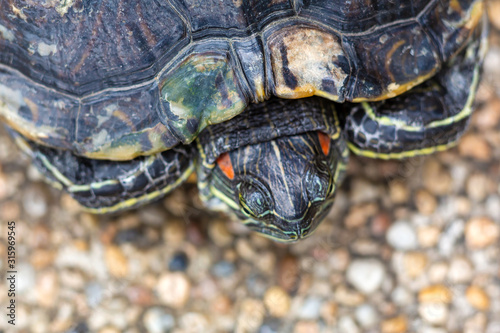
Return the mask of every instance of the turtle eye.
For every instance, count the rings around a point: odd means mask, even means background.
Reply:
[[[316,163],[316,165],[309,168],[306,172],[303,185],[306,191],[308,197],[311,202],[323,200],[329,195],[332,189],[333,183],[330,174],[323,165],[322,163]]]
[[[265,192],[258,186],[251,183],[243,182],[238,185],[239,193],[239,201],[243,211],[247,215],[253,217],[260,217],[264,215],[269,211],[270,207],[268,197]]]

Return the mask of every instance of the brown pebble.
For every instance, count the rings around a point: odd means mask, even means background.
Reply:
[[[143,286],[130,286],[125,290],[125,294],[130,302],[137,305],[144,306],[148,306],[152,304],[153,302],[153,296],[151,290]]]
[[[111,275],[117,278],[122,278],[127,276],[129,271],[128,263],[127,259],[120,248],[116,246],[111,245],[106,247],[105,254],[105,259],[107,267]]]
[[[401,315],[402,316],[394,317],[396,318],[387,319],[381,322],[381,332],[384,333],[405,333],[407,332],[408,322],[407,318],[405,316]]]
[[[439,238],[441,234],[440,228],[436,226],[430,225],[428,226],[422,226],[418,228],[417,235],[418,241],[421,246],[425,248],[429,248],[435,246],[439,240]]]
[[[319,327],[317,322],[309,321],[298,321],[295,325],[293,333],[318,333],[319,331]]]
[[[0,207],[0,217],[4,220],[11,221],[15,221],[19,219],[21,210],[20,205],[15,201],[5,201]]]
[[[473,115],[472,119],[473,123],[478,129],[482,131],[484,130],[493,129],[497,126],[500,121],[500,99],[496,98],[491,101],[487,103],[480,109],[476,111]]]
[[[491,183],[491,179],[482,173],[474,173],[468,177],[466,184],[466,192],[469,198],[476,201],[481,201],[485,199],[488,193],[489,186]]]
[[[381,212],[374,216],[374,218],[372,219],[370,227],[371,227],[371,233],[375,236],[381,236],[385,235],[387,230],[390,226],[391,224],[391,218],[389,214],[385,212]]]
[[[329,325],[333,325],[336,322],[338,310],[338,307],[336,303],[328,301],[329,302],[326,302],[321,306],[320,313],[321,318]]]
[[[439,161],[431,157],[425,161],[423,171],[423,175],[424,185],[427,190],[434,195],[443,195],[448,194],[451,190],[453,181],[449,172]]]
[[[487,1],[488,16],[490,21],[495,27],[496,29],[500,29],[500,1]]]
[[[232,234],[228,230],[226,221],[222,220],[218,220],[209,224],[208,232],[210,237],[218,247],[223,247],[227,246],[231,244],[234,238]]]
[[[265,312],[264,306],[260,300],[247,298],[242,301],[240,308],[239,313],[237,320],[236,332],[252,332],[257,331],[262,324],[264,318]]]
[[[450,290],[446,286],[442,285],[435,285],[427,287],[420,290],[418,297],[420,303],[438,303],[449,304],[451,301],[453,296]]]
[[[365,302],[365,300],[364,296],[360,293],[356,291],[348,289],[347,287],[340,285],[342,286],[337,287],[334,293],[334,297],[336,302],[342,305],[348,306],[352,306],[351,307],[360,305]]]
[[[61,204],[65,211],[73,213],[73,214],[78,213],[82,211],[82,206],[70,195],[66,193],[62,193],[60,200]]]
[[[470,213],[471,207],[471,202],[468,197],[461,196],[459,196],[455,198],[455,208],[457,213],[462,216],[466,216]]]
[[[467,301],[475,308],[482,311],[486,311],[488,310],[490,306],[490,302],[489,298],[487,294],[481,287],[477,286],[471,286],[467,288],[466,295]]]
[[[484,248],[497,242],[500,236],[500,225],[496,223],[487,217],[476,217],[469,220],[466,225],[465,230],[465,237],[467,246],[472,249],[479,249]]]
[[[266,291],[264,295],[264,303],[270,315],[276,317],[283,317],[287,315],[289,311],[290,307],[291,301],[289,294],[282,288],[278,286],[273,286]]]
[[[352,207],[349,212],[344,221],[346,228],[350,229],[357,228],[361,227],[367,223],[368,218],[376,214],[378,210],[378,205],[374,203],[365,203],[363,204],[359,204]]]
[[[430,193],[427,190],[421,189],[416,192],[415,197],[415,203],[418,210],[421,214],[426,215],[431,215],[435,210],[437,206],[437,201],[435,197]]]
[[[176,247],[184,241],[186,237],[186,224],[182,220],[178,219],[171,218],[166,224],[164,228],[162,233],[163,239],[165,243],[172,247]]]
[[[404,254],[403,264],[406,274],[411,278],[415,278],[422,274],[427,264],[427,257],[425,253],[415,252],[408,252]]]
[[[35,269],[39,270],[52,265],[54,261],[55,257],[55,255],[54,251],[45,249],[38,249],[31,254],[30,258],[30,262],[33,266]]]
[[[473,158],[480,161],[487,161],[491,159],[491,148],[482,136],[472,133],[467,134],[459,141],[458,148],[460,155]]]
[[[389,192],[391,200],[394,204],[398,204],[405,203],[409,200],[409,196],[410,194],[408,189],[408,185],[404,182],[400,180],[394,180],[389,183]]]
[[[232,308],[232,303],[229,297],[225,295],[219,295],[213,300],[211,304],[211,309],[212,307],[213,311],[219,314],[226,314],[230,312]]]

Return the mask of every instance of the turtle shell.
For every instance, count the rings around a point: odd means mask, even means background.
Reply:
[[[331,0],[277,1],[247,0],[186,0],[152,1],[148,0],[64,1],[0,0],[0,117],[10,126],[27,138],[43,145],[69,150],[79,155],[99,159],[126,160],[167,150],[178,144],[191,142],[205,126],[227,120],[242,112],[248,104],[265,100],[272,95],[284,98],[299,98],[316,95],[335,101],[376,101],[399,95],[435,74],[448,59],[459,52],[479,21],[483,10],[483,0],[361,0],[351,1]]]

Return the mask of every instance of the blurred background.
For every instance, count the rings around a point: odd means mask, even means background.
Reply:
[[[16,220],[17,290],[15,331],[7,323],[5,305],[8,301],[5,276],[0,280],[0,302],[2,309],[0,332],[97,332],[101,333],[172,332],[285,332],[304,333],[327,332],[437,333],[454,332],[477,333],[500,333],[500,1],[489,1],[489,12],[492,28],[489,50],[470,128],[456,148],[428,157],[413,158],[403,161],[380,161],[351,157],[347,178],[338,193],[334,208],[313,236],[296,244],[282,245],[248,232],[241,224],[227,216],[208,212],[199,201],[193,180],[158,203],[118,215],[96,216],[81,212],[71,197],[49,187],[1,129],[0,134],[0,218],[2,225],[0,240],[0,272],[6,272],[6,221]]]

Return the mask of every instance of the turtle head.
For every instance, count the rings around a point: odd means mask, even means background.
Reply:
[[[326,215],[333,203],[333,197],[339,175],[343,167],[343,159],[336,147],[335,140],[320,132],[316,131],[292,136],[281,137],[273,140],[243,147],[220,155],[212,174],[211,193],[229,205],[248,227],[269,237],[284,242],[296,241],[311,234]]]

